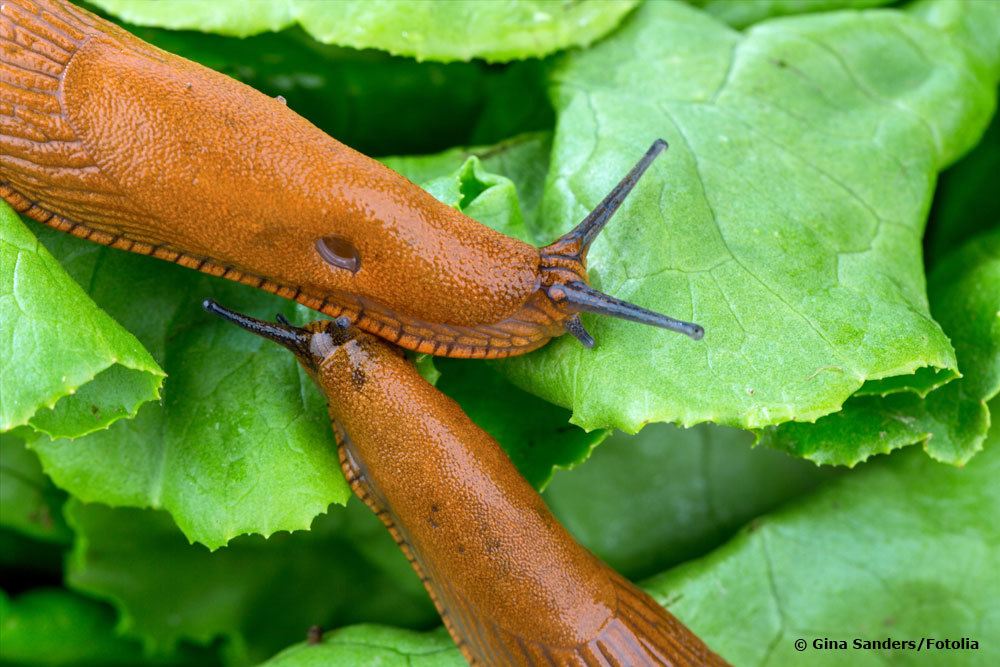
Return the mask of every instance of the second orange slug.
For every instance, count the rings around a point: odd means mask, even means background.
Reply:
[[[341,466],[354,492],[379,516],[417,571],[451,635],[468,661],[475,665],[553,665],[718,667],[727,664],[693,633],[647,595],[576,543],[549,511],[537,492],[521,477],[496,441],[476,426],[455,403],[425,381],[398,348],[350,326],[346,318],[318,321],[300,329],[283,319],[276,325],[241,315],[208,301],[205,308],[243,327],[289,348],[324,393],[338,438]]]
[[[400,175],[328,136],[280,102],[221,74],[155,48],[119,28],[63,0],[0,0],[0,196],[29,217],[96,243],[156,257],[273,292],[331,316],[344,316],[359,327],[413,351],[457,357],[501,357],[527,353],[568,330],[587,346],[595,344],[578,317],[579,312],[602,313],[702,337],[702,328],[609,297],[589,287],[585,264],[588,247],[666,142],[658,139],[630,173],[578,227],[541,250],[494,231],[438,201]]]

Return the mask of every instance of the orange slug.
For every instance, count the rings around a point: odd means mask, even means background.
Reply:
[[[471,665],[669,665],[686,666],[727,664],[693,633],[647,595],[579,545],[557,521],[537,493],[517,471],[497,442],[473,423],[456,403],[426,382],[396,346],[353,328],[347,318],[316,321],[301,329],[280,318],[278,325],[251,318],[206,301],[205,309],[290,349],[325,394],[337,437],[341,467],[355,494],[382,520],[422,580],[453,639]]]
[[[595,344],[577,316],[582,311],[607,314],[702,337],[703,329],[609,297],[588,287],[585,263],[588,247],[666,142],[658,139],[632,171],[578,227],[541,250],[497,232],[439,202],[399,174],[329,137],[282,103],[221,74],[151,46],[118,27],[62,0],[0,0],[0,196],[30,218],[91,241],[159,258],[276,293],[328,315],[343,316],[362,329],[410,350],[444,356],[492,358],[523,354],[568,331],[589,347]]]

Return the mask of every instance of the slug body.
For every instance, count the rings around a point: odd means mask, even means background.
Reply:
[[[348,320],[314,322],[305,329],[260,322],[206,301],[207,309],[290,348],[324,392],[338,437],[341,466],[355,493],[381,518],[422,579],[450,633],[470,663],[490,665],[725,665],[693,633],[644,593],[577,544],[551,514],[539,495],[519,474],[498,444],[463,413],[459,406],[422,379],[399,349],[349,326]]]
[[[576,314],[586,309],[672,328],[700,338],[700,329],[619,301],[587,288],[586,248],[641,174],[639,170],[616,202],[602,204],[601,215],[542,250],[494,231],[443,204],[392,170],[334,140],[284,105],[235,80],[158,49],[104,20],[61,0],[0,0],[0,196],[29,217],[97,243],[156,257],[273,292],[331,316],[345,316],[360,328],[414,351],[457,357],[501,357],[529,352],[567,330],[592,345]]]

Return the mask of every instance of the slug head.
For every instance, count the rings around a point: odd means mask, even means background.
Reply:
[[[669,146],[663,139],[657,139],[638,162],[585,219],[569,232],[541,250],[541,288],[554,303],[574,314],[565,321],[564,328],[586,347],[594,347],[594,338],[586,331],[576,312],[590,312],[655,326],[682,333],[695,340],[701,340],[705,330],[699,325],[674,319],[615,298],[593,289],[587,283],[586,259],[590,246],[657,156]]]
[[[655,326],[682,333],[695,340],[703,338],[704,329],[696,324],[678,320],[604,294],[588,285],[586,258],[591,245],[658,155],[667,148],[666,142],[661,139],[654,142],[646,153],[591,213],[572,230],[538,252],[537,272],[533,298],[550,304],[533,311],[535,316],[540,311],[548,317],[547,336],[558,335],[560,326],[590,349],[596,344],[584,327],[578,313],[590,312]],[[210,301],[205,301],[205,308],[253,332],[276,341],[291,349],[306,368],[315,373],[324,358],[350,340],[356,339],[360,334],[350,327],[351,320],[343,315],[333,320],[320,320],[303,327],[294,327],[279,317],[279,323],[269,323],[230,311]],[[358,250],[346,237],[327,235],[315,242],[315,251],[328,264],[348,273],[356,273],[364,263]],[[396,343],[415,350],[420,348],[400,339],[399,332],[389,331],[397,334]],[[539,326],[537,320],[527,319],[519,324]],[[437,345],[431,345],[430,353],[439,353]],[[408,284],[425,284],[419,281],[406,280]],[[436,305],[440,294],[429,302]],[[539,345],[548,339],[539,337]],[[389,336],[383,331],[375,331],[383,336]],[[453,351],[447,346],[445,354]]]
[[[356,337],[357,331],[352,327],[348,318],[342,316],[332,320],[316,320],[303,327],[294,326],[283,316],[278,314],[276,323],[267,322],[228,309],[207,298],[202,305],[205,310],[258,335],[278,343],[292,351],[300,363],[311,373],[315,373],[326,358],[339,348]]]

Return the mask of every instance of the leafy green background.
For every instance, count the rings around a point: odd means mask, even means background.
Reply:
[[[0,266],[0,317],[5,324],[0,331],[0,393],[4,398],[0,411],[0,432],[22,427],[54,437],[79,437],[103,428],[124,417],[133,416],[141,404],[157,398],[164,374],[137,339],[96,306],[6,204],[0,206]]]
[[[180,29],[193,29],[241,37],[278,30],[297,23],[319,42],[362,49],[371,48],[423,60],[450,61],[477,58],[501,62],[545,55],[573,46],[586,46],[615,27],[639,0],[602,0],[598,2],[549,2],[545,0],[517,0],[513,2],[483,3],[473,0],[453,0],[439,5],[418,0],[370,0],[366,2],[315,3],[309,0],[281,0],[255,3],[254,11],[244,11],[242,0],[219,0],[209,3],[192,0],[172,0],[168,3],[153,3],[142,0],[92,0],[95,5],[125,20],[138,24]]]
[[[584,316],[600,345],[591,352],[563,339],[530,356],[498,363],[434,359],[438,385],[495,437],[581,543],[651,591],[735,665],[941,662],[988,665],[997,663],[998,433],[989,416],[1000,385],[1000,240],[995,192],[1000,154],[995,106],[1000,67],[1000,3],[922,0],[869,10],[878,0],[494,3],[473,14],[469,3],[209,3],[102,0],[97,7],[113,13],[142,38],[276,95],[333,136],[383,160],[446,203],[510,235],[541,246],[582,218],[657,136],[671,143],[591,252],[591,278],[604,291],[707,326],[701,343],[637,325]],[[266,318],[279,311],[300,322],[314,317],[304,308],[168,264],[93,246],[19,218],[0,206],[0,664],[462,664],[413,573],[374,517],[348,497],[319,395],[286,352],[203,315],[197,305],[207,296]],[[963,653],[794,651],[795,638],[887,637],[973,637],[983,648]],[[319,646],[300,644],[314,623],[328,630]]]

